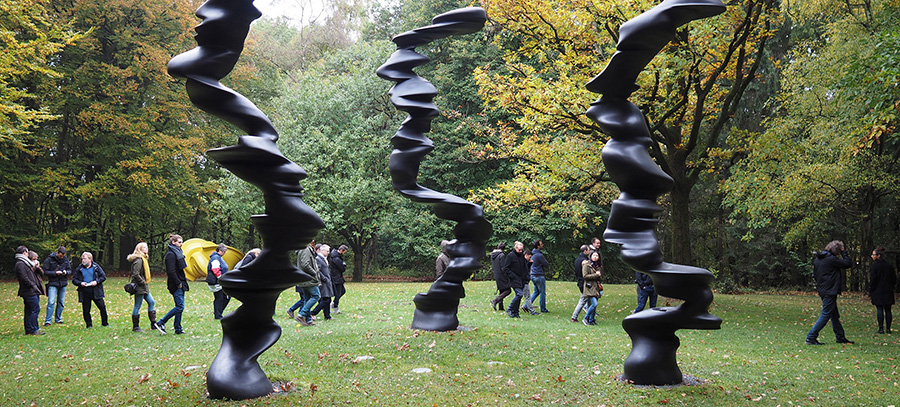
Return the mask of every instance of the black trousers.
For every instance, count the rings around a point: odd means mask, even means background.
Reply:
[[[346,292],[345,288],[344,283],[334,283],[333,286],[334,295],[333,300],[333,308],[339,308],[339,303],[341,298]]]
[[[103,298],[93,299],[84,298],[82,303],[83,313],[83,318],[85,322],[87,327],[92,327],[92,319],[91,314],[92,302],[96,304],[101,316],[101,323],[104,327],[109,325],[107,311],[104,299]]]
[[[214,301],[213,306],[214,314],[214,318],[218,320],[223,318],[223,313],[225,309],[230,301],[230,297],[222,289],[213,293],[214,295]]]

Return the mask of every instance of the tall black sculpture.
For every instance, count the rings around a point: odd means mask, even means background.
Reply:
[[[204,111],[228,121],[248,134],[239,138],[237,145],[209,150],[206,154],[239,177],[263,190],[266,207],[265,214],[252,216],[252,221],[265,242],[262,252],[248,267],[235,269],[218,280],[227,294],[243,302],[238,309],[222,319],[223,339],[219,352],[207,371],[207,386],[210,398],[248,399],[267,395],[273,391],[273,386],[257,362],[258,357],[278,340],[282,330],[273,320],[277,298],[284,289],[312,279],[291,264],[289,252],[304,247],[325,225],[317,214],[302,201],[303,189],[298,182],[306,177],[304,170],[284,156],[275,144],[279,136],[267,117],[248,99],[218,82],[231,71],[239,58],[251,22],[262,15],[249,0],[208,0],[195,13],[203,20],[196,28],[197,47],[173,58],[167,67],[171,76],[187,78],[187,91],[192,102]]]
[[[602,98],[592,104],[587,113],[611,138],[602,151],[603,162],[613,181],[620,187],[621,195],[613,203],[604,240],[622,245],[621,256],[624,261],[639,271],[650,275],[659,294],[685,300],[681,306],[672,308],[656,308],[630,315],[622,323],[632,340],[632,350],[625,362],[623,379],[639,384],[665,385],[682,383],[683,376],[676,362],[676,351],[680,342],[674,331],[681,329],[719,329],[722,321],[707,311],[713,297],[709,285],[714,277],[708,270],[664,262],[654,230],[660,208],[656,203],[656,198],[672,189],[673,180],[654,163],[648,152],[651,141],[649,127],[640,109],[626,99],[638,88],[635,80],[641,71],[675,35],[677,28],[693,20],[714,16],[723,12],[726,6],[718,0],[667,0],[622,25],[616,52],[604,70],[586,86],[590,91],[602,94]]]
[[[456,330],[460,324],[457,315],[459,300],[465,296],[463,283],[473,271],[481,267],[479,260],[485,253],[485,245],[492,232],[492,226],[484,219],[481,207],[456,196],[427,189],[417,183],[419,167],[423,159],[433,148],[433,143],[424,134],[430,131],[431,121],[440,113],[432,101],[437,92],[431,83],[413,72],[413,68],[427,63],[430,59],[414,51],[417,47],[445,37],[476,32],[483,28],[487,18],[484,9],[474,7],[455,10],[436,16],[431,25],[415,29],[396,36],[392,40],[397,46],[397,50],[377,71],[378,76],[396,83],[390,92],[392,104],[409,115],[391,140],[394,148],[388,163],[394,188],[402,195],[416,202],[432,204],[437,217],[456,221],[455,239],[446,246],[450,263],[445,273],[432,285],[427,293],[419,293],[414,300],[416,307],[411,328],[438,331]]]

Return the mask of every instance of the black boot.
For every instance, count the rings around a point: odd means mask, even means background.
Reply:
[[[501,311],[505,310],[505,309],[502,298],[499,302],[498,300],[498,309]]]
[[[133,328],[132,331],[135,332],[143,333],[144,331],[140,328],[139,323],[140,319],[140,315],[132,315]]]
[[[152,330],[158,330],[158,327],[156,319],[156,311],[148,311],[148,317],[150,324],[151,331]]]

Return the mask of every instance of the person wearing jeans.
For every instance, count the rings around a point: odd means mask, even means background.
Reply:
[[[602,297],[603,291],[601,280],[602,276],[602,263],[599,252],[595,251],[589,255],[589,260],[582,261],[582,274],[585,282],[584,287],[583,296],[587,305],[585,318],[582,322],[586,325],[596,325],[596,310],[599,298]]]
[[[549,269],[549,264],[541,251],[545,244],[540,240],[536,240],[532,252],[532,263],[530,271],[531,280],[534,285],[534,291],[531,295],[530,299],[532,303],[540,295],[540,312],[545,313],[549,312],[546,306],[546,283],[545,274]]]
[[[139,323],[140,319],[140,309],[143,302],[146,301],[148,306],[148,316],[151,330],[158,330],[155,307],[155,300],[150,292],[148,284],[151,278],[148,257],[148,246],[146,242],[139,242],[136,246],[134,252],[125,258],[131,262],[131,283],[135,284],[134,301],[134,305],[132,313],[133,332],[144,332],[140,327]]]
[[[649,300],[649,308],[655,308],[657,304],[658,296],[656,292],[652,278],[647,274],[635,271],[635,279],[637,294],[637,306],[633,313],[639,312],[643,310],[648,300]]]
[[[318,267],[316,260],[315,241],[312,241],[306,248],[302,249],[298,252],[298,269],[309,276],[310,280],[296,286],[296,291],[301,294],[301,299],[291,306],[287,311],[288,316],[297,320],[301,325],[306,326],[314,325],[311,314],[311,309],[318,301],[320,297]],[[294,316],[295,310],[300,310],[298,315]]]
[[[157,326],[161,333],[166,334],[167,332],[164,325],[171,319],[174,319],[174,324],[175,334],[183,334],[182,315],[185,308],[184,301],[186,292],[190,289],[184,271],[186,267],[186,263],[184,255],[181,249],[183,243],[183,239],[180,235],[172,234],[169,239],[168,249],[165,255],[165,259],[164,263],[167,276],[167,287],[173,298],[175,306],[161,319],[158,321]]]
[[[829,243],[822,252],[818,253],[813,263],[814,273],[818,293],[822,301],[822,312],[807,335],[806,340],[806,345],[822,345],[817,339],[819,333],[830,320],[837,343],[848,344],[854,344],[847,339],[842,325],[840,321],[840,316],[836,301],[841,292],[843,280],[841,269],[848,269],[851,265],[851,261],[844,247],[843,242],[835,240]]]
[[[60,246],[57,251],[48,255],[44,262],[44,274],[48,277],[47,290],[48,299],[46,308],[44,326],[48,326],[53,322],[60,324],[63,323],[62,314],[64,307],[66,288],[68,283],[68,279],[72,272],[70,261],[66,256],[66,247]]]

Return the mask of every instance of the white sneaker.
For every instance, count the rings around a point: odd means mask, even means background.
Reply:
[[[341,314],[341,311],[337,308],[333,308],[333,309],[332,313],[335,314]]]

